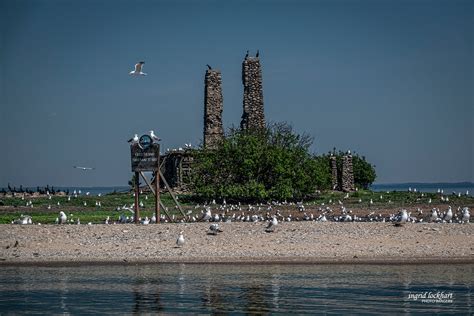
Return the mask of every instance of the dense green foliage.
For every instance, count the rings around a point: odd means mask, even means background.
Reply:
[[[331,188],[331,175],[329,155],[316,156],[308,151],[314,140],[307,135],[297,135],[287,123],[277,123],[268,126],[266,129],[258,131],[244,131],[232,129],[216,149],[202,149],[196,151],[193,169],[192,188],[197,197],[208,199],[213,198],[243,201],[265,201],[269,199],[284,200],[294,200],[314,197],[314,193],[318,190],[326,190]],[[364,157],[353,155],[354,174],[356,185],[362,188],[367,188],[375,179],[375,170],[371,164],[366,161]],[[337,154],[340,163],[343,152]]]
[[[289,125],[281,123],[271,125],[267,129],[259,131],[249,131],[231,130],[217,149],[213,150],[204,149],[197,152],[193,169],[193,184],[194,192],[199,196],[206,198],[226,198],[232,200],[252,200],[263,201],[269,199],[301,199],[314,193],[317,188],[326,188],[330,185],[329,166],[324,161],[310,154],[309,149],[312,143],[312,139],[306,135],[299,135],[294,133]]]

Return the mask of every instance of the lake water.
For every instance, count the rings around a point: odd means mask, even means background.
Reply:
[[[0,314],[103,314],[164,313],[168,314],[185,313],[215,314],[228,313],[245,314],[249,313],[278,314],[355,314],[364,315],[389,313],[396,314],[438,313],[451,314],[470,314],[474,312],[474,265],[274,265],[220,264],[158,264],[154,265],[94,265],[75,267],[12,267],[2,266],[0,270]]]
[[[444,195],[449,195],[453,193],[461,193],[463,196],[468,190],[469,196],[474,196],[474,184],[469,182],[464,182],[462,183],[410,183],[388,184],[374,184],[369,188],[374,191],[408,191],[410,188],[415,189],[419,192],[436,193],[439,189],[443,190]]]

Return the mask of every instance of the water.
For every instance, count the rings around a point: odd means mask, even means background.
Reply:
[[[412,189],[416,188],[418,192],[437,193],[438,189],[442,189],[444,194],[461,193],[463,196],[468,190],[470,196],[474,196],[474,183],[470,182],[463,182],[461,183],[407,183],[385,184],[375,184],[370,187],[371,190],[376,191],[408,191],[410,187]]]
[[[469,314],[474,312],[474,265],[301,265],[175,264],[157,265],[95,265],[75,267],[2,267],[0,271],[0,314],[78,314],[185,313],[202,314],[219,313],[342,314],[415,314],[420,313]],[[436,302],[422,302],[421,298],[414,300],[413,295],[430,295],[444,293],[449,298]]]

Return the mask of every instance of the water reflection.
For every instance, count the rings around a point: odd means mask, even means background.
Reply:
[[[98,266],[70,267],[3,267],[0,271],[0,311],[7,313],[62,313],[66,314],[85,313],[126,313],[130,314],[165,313],[279,313],[378,314],[386,312],[409,314],[421,312],[436,313],[473,313],[472,294],[474,275],[474,265],[409,265],[405,266],[351,265],[209,265],[180,264],[176,265]],[[425,303],[409,299],[410,293],[419,293],[438,292],[453,293],[453,303]]]

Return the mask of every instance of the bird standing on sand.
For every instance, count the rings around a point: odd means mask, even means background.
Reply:
[[[278,221],[276,217],[277,216],[273,216],[272,220],[269,222],[265,230],[267,232],[272,232],[274,231],[276,226],[278,225]]]
[[[439,220],[438,219],[438,215],[437,210],[436,208],[433,208],[431,212],[431,218],[430,218],[432,222],[435,221]]]
[[[210,225],[209,229],[208,234],[215,235],[217,235],[218,232],[224,232],[219,228],[219,224],[215,223],[214,223]]]
[[[464,207],[462,213],[462,223],[469,223],[470,217],[470,212],[468,207]]]
[[[179,234],[179,236],[176,242],[176,245],[179,247],[183,246],[185,242],[183,234],[183,232],[182,230]]]
[[[67,222],[67,218],[66,214],[62,211],[60,211],[59,215],[59,219],[58,223],[61,224],[65,224]]]
[[[143,61],[141,61],[136,64],[135,65],[135,69],[128,74],[133,75],[140,76],[138,75],[144,76],[148,75],[142,71],[143,65],[146,63]]]
[[[395,226],[400,226],[406,223],[408,219],[408,217],[407,210],[403,209],[402,209],[400,213],[396,218],[396,221]]]
[[[443,218],[443,221],[448,222],[450,222],[452,219],[453,215],[452,211],[451,206],[448,206],[448,209],[446,213]]]

